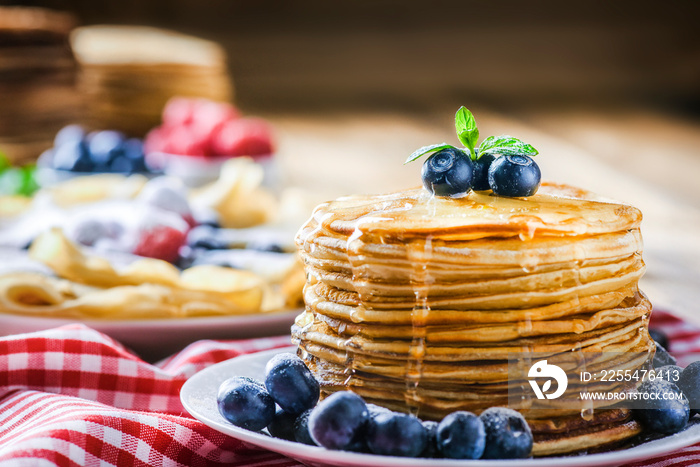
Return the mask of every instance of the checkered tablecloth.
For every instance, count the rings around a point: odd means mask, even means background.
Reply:
[[[225,465],[260,466],[299,466],[297,462],[228,437],[191,418],[184,410],[179,399],[179,391],[186,379],[207,366],[242,354],[289,345],[289,336],[237,341],[198,341],[177,354],[155,365],[146,363],[103,334],[81,325],[72,325],[36,333],[0,338],[0,467],[93,465],[98,466],[208,466]],[[655,311],[651,325],[669,334],[672,350],[679,357],[700,351],[700,330],[666,313]],[[700,464],[700,444],[660,457],[633,466],[687,466]]]

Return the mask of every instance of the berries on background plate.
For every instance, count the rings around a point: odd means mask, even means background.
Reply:
[[[316,444],[332,450],[347,450],[362,437],[370,419],[369,412],[363,399],[356,394],[349,391],[341,391],[332,394],[321,402],[314,408],[309,416],[308,425],[311,436]]]
[[[226,249],[229,247],[229,243],[223,239],[219,233],[219,229],[206,225],[200,225],[188,231],[187,240],[187,244],[192,248],[198,249],[215,250]]]
[[[220,126],[212,135],[211,144],[211,152],[218,155],[237,156],[250,156],[254,157],[272,154],[274,150],[271,135],[272,132],[268,124],[264,120],[256,118],[242,118],[235,120],[229,121]]]
[[[456,459],[479,459],[485,450],[486,435],[483,421],[473,413],[462,411],[457,411],[446,416],[437,426],[436,439],[438,449],[444,457]]]
[[[172,227],[164,226],[158,226],[143,233],[137,245],[133,251],[134,254],[141,256],[159,259],[172,263],[176,262],[179,256],[179,248],[184,245],[186,237],[184,232]]]
[[[643,408],[634,409],[635,417],[649,430],[657,433],[672,434],[682,430],[687,424],[690,412],[688,398],[680,397],[681,391],[677,385],[661,379],[644,381],[638,388],[638,394],[649,394],[649,397],[640,401]]]
[[[422,167],[422,179],[424,187],[430,192],[437,196],[450,197],[458,198],[466,195],[472,187],[473,173],[473,164],[469,156],[461,150],[454,148],[447,148],[433,154],[425,161]]]
[[[88,140],[88,148],[91,157],[96,166],[102,168],[110,167],[113,161],[121,156],[125,158],[123,145],[125,137],[121,132],[106,130],[95,132],[90,134]]]
[[[58,147],[64,144],[69,142],[84,141],[86,134],[84,129],[82,126],[75,124],[70,125],[66,126],[59,130],[55,136],[54,141],[54,147]]]
[[[486,437],[485,446],[482,459],[517,459],[530,457],[533,445],[533,437],[530,429],[524,417],[518,411],[502,407],[492,407],[481,413],[480,418],[483,423]]]
[[[265,369],[265,386],[277,404],[290,414],[299,414],[315,406],[319,399],[320,387],[318,382],[302,360],[298,356],[291,353],[282,353],[276,355],[267,362]]]
[[[106,172],[127,174],[149,172],[146,165],[141,141],[135,138],[126,139],[125,135],[117,131],[109,130],[96,131],[86,135],[85,131],[80,125],[69,125],[60,130],[57,134],[54,141],[54,148],[46,151],[38,160],[38,165],[43,168],[49,168],[74,172],[89,173],[102,173]]]
[[[408,414],[389,412],[385,412],[372,418],[367,431],[367,445],[372,453],[383,455],[407,457],[415,457],[424,451],[427,443],[427,431],[419,419]]]
[[[488,179],[488,171],[491,165],[497,158],[491,154],[485,154],[474,161],[474,173],[472,190],[477,191],[482,191],[491,190]]]
[[[209,141],[220,127],[232,121],[237,121],[240,117],[239,112],[230,104],[226,102],[220,102],[203,99],[198,99],[194,101],[192,119],[189,125],[192,129],[194,133]]]
[[[219,411],[223,417],[234,425],[254,431],[258,431],[266,427],[272,422],[275,415],[275,403],[263,385],[259,382],[247,377],[233,377],[222,383],[217,394],[217,402]]]
[[[51,160],[53,168],[61,170],[80,172],[92,172],[96,166],[90,157],[87,147],[83,141],[72,140],[64,143],[60,146],[54,148]]]
[[[488,179],[489,185],[496,195],[508,197],[526,197],[534,195],[540,186],[541,174],[539,167],[531,157],[523,155],[510,155],[500,157],[491,163],[488,173]]]
[[[666,349],[657,342],[655,342],[656,348],[653,363],[654,368],[659,368],[663,366],[670,365],[676,365],[677,361]]]

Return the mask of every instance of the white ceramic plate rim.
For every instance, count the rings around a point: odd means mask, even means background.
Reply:
[[[192,416],[213,429],[243,441],[297,460],[337,466],[425,467],[430,466],[455,467],[509,467],[520,466],[557,467],[610,466],[648,459],[652,457],[667,454],[700,441],[700,423],[696,422],[680,433],[655,440],[624,450],[578,456],[542,458],[517,460],[466,460],[405,458],[327,450],[323,448],[283,440],[237,427],[225,421],[218,413],[213,418],[200,411],[196,405],[207,395],[215,395],[219,387],[213,387],[209,382],[212,378],[222,380],[236,375],[236,369],[244,369],[253,365],[261,366],[275,354],[283,352],[295,352],[296,347],[286,347],[240,356],[209,367],[197,373],[187,380],[181,390],[180,396],[184,407]]]
[[[301,307],[295,309],[261,313],[237,314],[210,316],[201,316],[143,319],[102,319],[75,317],[58,317],[13,313],[0,313],[0,323],[4,321],[23,322],[29,323],[42,321],[55,323],[55,327],[66,324],[81,323],[93,328],[120,327],[118,328],[140,327],[177,328],[185,326],[204,327],[209,327],[213,325],[237,323],[258,322],[262,320],[293,317],[298,315],[302,311]]]

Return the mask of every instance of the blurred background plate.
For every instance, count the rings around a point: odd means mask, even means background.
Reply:
[[[192,342],[203,339],[241,339],[288,334],[294,319],[302,310],[296,309],[282,312],[246,315],[177,319],[143,320],[97,320],[81,319],[80,323],[105,334],[118,341],[148,361],[155,361],[168,356],[182,349]],[[34,332],[77,323],[77,320],[4,314],[0,314],[0,335],[7,335]]]

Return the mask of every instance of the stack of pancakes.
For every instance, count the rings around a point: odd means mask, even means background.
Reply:
[[[629,439],[641,431],[628,410],[609,408],[610,402],[584,402],[578,399],[579,390],[595,391],[600,385],[580,382],[579,372],[609,369],[644,369],[654,348],[647,329],[651,305],[637,287],[645,266],[641,258],[640,211],[633,207],[604,200],[588,192],[563,185],[543,184],[538,194],[529,198],[504,198],[476,191],[461,199],[432,197],[422,189],[377,196],[351,196],[320,205],[296,238],[307,271],[306,308],[291,330],[300,354],[321,382],[323,394],[348,388],[373,403],[436,420],[455,410],[481,411],[493,406],[511,406],[526,415],[535,436],[534,455],[541,456],[596,449]],[[534,359],[547,358],[564,368],[569,378],[569,395],[555,400],[538,401],[525,378],[513,376],[513,368],[524,367],[525,377]],[[601,385],[605,390],[622,390],[633,383],[625,382]]]
[[[219,44],[198,38],[170,31],[148,27],[103,25],[79,28],[72,34],[72,46],[80,65],[79,88],[88,99],[88,124],[99,129],[117,129],[136,136],[141,136],[160,123],[162,110],[166,102],[173,96],[201,97],[217,101],[226,101],[232,98],[232,87],[225,52]]]
[[[76,64],[70,49],[68,38],[76,19],[70,14],[39,8],[13,7],[0,7],[0,100],[2,104],[0,111],[0,151],[5,153],[14,161],[18,162],[35,158],[44,150],[51,146],[55,133],[63,126],[75,120],[79,111],[79,97],[75,87],[75,76]]]

